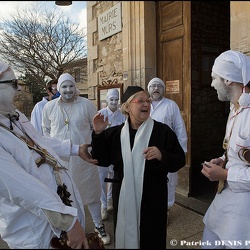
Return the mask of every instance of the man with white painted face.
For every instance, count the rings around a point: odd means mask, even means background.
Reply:
[[[82,143],[91,144],[92,120],[95,114],[97,114],[97,110],[93,103],[89,99],[79,96],[79,90],[77,89],[75,79],[68,73],[63,73],[58,79],[57,88],[61,95],[59,98],[52,100],[46,104],[43,110],[42,125],[44,135],[62,140],[70,139],[75,143]],[[95,227],[95,231],[97,231],[99,236],[105,244],[110,244],[110,236],[106,232],[104,224],[102,223],[101,212],[101,200],[100,202],[101,190],[100,181],[97,167],[77,157],[71,156],[69,162],[66,163],[73,178],[79,190],[83,204],[88,206]]]
[[[180,144],[182,147],[185,153],[187,153],[187,135],[184,121],[177,103],[170,99],[164,97],[165,89],[165,84],[161,78],[155,77],[149,81],[148,85],[148,89],[152,103],[151,104],[151,109],[150,116],[154,119],[160,122],[167,124],[176,134]],[[168,213],[170,209],[174,204],[175,200],[175,196],[176,186],[178,182],[178,172],[168,173]]]
[[[201,173],[211,181],[219,181],[217,192],[207,211],[203,218],[204,228],[201,245],[201,249],[249,249],[250,229],[250,215],[249,211],[250,201],[250,122],[250,57],[240,52],[232,50],[227,50],[219,55],[214,62],[211,73],[212,80],[211,85],[217,92],[219,101],[226,101],[230,102],[230,111],[228,118],[223,145],[225,152],[223,155],[203,163]]]
[[[103,115],[105,120],[108,116],[108,123],[107,128],[119,125],[125,122],[126,117],[125,115],[121,113],[119,106],[119,91],[115,88],[111,89],[109,89],[106,96],[106,100],[108,104],[108,106],[98,111]],[[112,179],[114,175],[113,170],[113,165],[108,166],[110,167],[101,167],[101,166],[98,168],[102,191],[101,192],[101,210],[102,218],[103,220],[107,219],[108,215],[108,212],[112,211],[113,207],[112,196],[112,183],[110,182],[105,182],[105,178]]]
[[[26,116],[22,113],[14,106],[13,101],[21,89],[19,85],[14,72],[7,63],[0,62],[0,172],[0,233],[1,237],[8,245],[12,249],[51,249],[50,243],[53,236],[60,237],[62,231],[66,232],[68,240],[67,241],[68,246],[74,249],[88,248],[88,245],[85,234],[85,221],[84,208],[78,191],[75,184],[61,159],[67,159],[71,154],[77,157],[96,164],[96,160],[90,160],[91,156],[85,153],[84,145],[74,144],[68,139],[63,141],[52,138],[43,137],[32,125]]]

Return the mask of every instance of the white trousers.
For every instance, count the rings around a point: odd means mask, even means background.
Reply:
[[[176,186],[178,182],[178,173],[176,172],[174,173],[168,173],[167,178],[168,176],[169,181],[168,182],[168,209],[170,209],[174,204],[175,200],[175,196]]]
[[[101,203],[100,201],[98,202],[89,203],[87,206],[92,218],[93,222],[95,226],[96,227],[100,227],[102,223],[101,210]]]
[[[113,169],[113,165],[108,166],[110,167],[100,167],[99,165],[98,169],[101,186],[101,207],[103,208],[107,208],[107,201],[110,199],[112,199],[112,183],[106,182],[104,182],[105,177],[106,178],[110,178],[112,179],[114,175]]]

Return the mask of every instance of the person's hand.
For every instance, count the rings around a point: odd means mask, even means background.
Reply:
[[[146,148],[143,152],[145,156],[146,161],[147,160],[151,160],[156,159],[159,161],[161,161],[162,157],[161,151],[157,148],[157,147],[154,146]]]
[[[67,232],[67,236],[68,240],[67,241],[67,245],[73,249],[82,249],[82,245],[84,249],[89,249],[88,242],[86,237],[85,232],[83,228],[78,220],[77,219],[72,229]]]
[[[212,181],[226,180],[227,178],[227,174],[228,170],[223,168],[222,165],[223,167],[222,162],[224,165],[224,161],[222,160],[223,159],[219,160],[221,158],[217,158],[218,160],[219,161],[213,161],[218,163],[219,164],[212,163],[212,161],[208,162],[206,162],[202,163],[203,169],[202,167],[201,173]]]
[[[105,130],[108,124],[108,117],[106,117],[105,121],[104,119],[104,115],[102,115],[99,111],[93,118],[93,128],[96,134],[100,134],[103,130]]]
[[[221,158],[215,158],[211,160],[210,161],[210,162],[219,166],[223,168],[225,164],[224,160]]]
[[[47,90],[48,98],[49,101],[51,101],[53,96],[53,92],[52,94],[49,90]]]
[[[88,148],[92,146],[89,144],[80,144],[79,147],[79,153],[78,155],[84,160],[88,162],[96,165],[98,164],[98,160],[92,158],[91,154],[89,153]]]

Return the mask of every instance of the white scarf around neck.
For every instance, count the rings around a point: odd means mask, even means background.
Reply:
[[[145,165],[145,160],[143,152],[148,146],[149,141],[152,131],[154,123],[153,119],[150,117],[145,121],[143,122],[136,133],[133,148],[131,153],[130,145],[129,126],[128,119],[126,119],[125,124],[121,131],[121,141],[122,155],[124,167],[124,175],[120,192],[118,210],[116,232],[116,249],[139,249],[140,243],[140,214],[142,193],[143,185],[143,181]]]

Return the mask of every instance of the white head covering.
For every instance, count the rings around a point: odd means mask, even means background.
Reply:
[[[227,80],[235,82],[243,83],[244,86],[246,86],[250,80],[250,57],[246,56],[246,55],[236,51],[230,50],[229,50],[222,53],[215,59],[213,67],[212,66],[212,71],[221,77]]]
[[[159,79],[161,78],[156,77],[152,79],[151,79],[148,84],[147,89],[148,87],[148,92],[150,87],[152,84],[159,84],[163,86],[165,92],[165,82],[164,84],[163,80]]]
[[[57,88],[58,92],[59,91],[61,84],[65,81],[71,81],[75,86],[76,84],[75,79],[68,73],[63,73],[63,75],[62,73],[58,79]]]
[[[117,98],[119,101],[119,91],[115,88],[111,89],[109,89],[106,95],[106,100],[109,101],[109,99],[113,98]]]
[[[5,80],[16,79],[15,73],[10,66],[10,65],[7,64],[3,62],[0,62],[0,77],[1,81]],[[21,88],[18,84],[18,90],[21,90]]]
[[[0,62],[0,77],[2,73],[6,71],[9,67],[9,65],[3,62]]]

